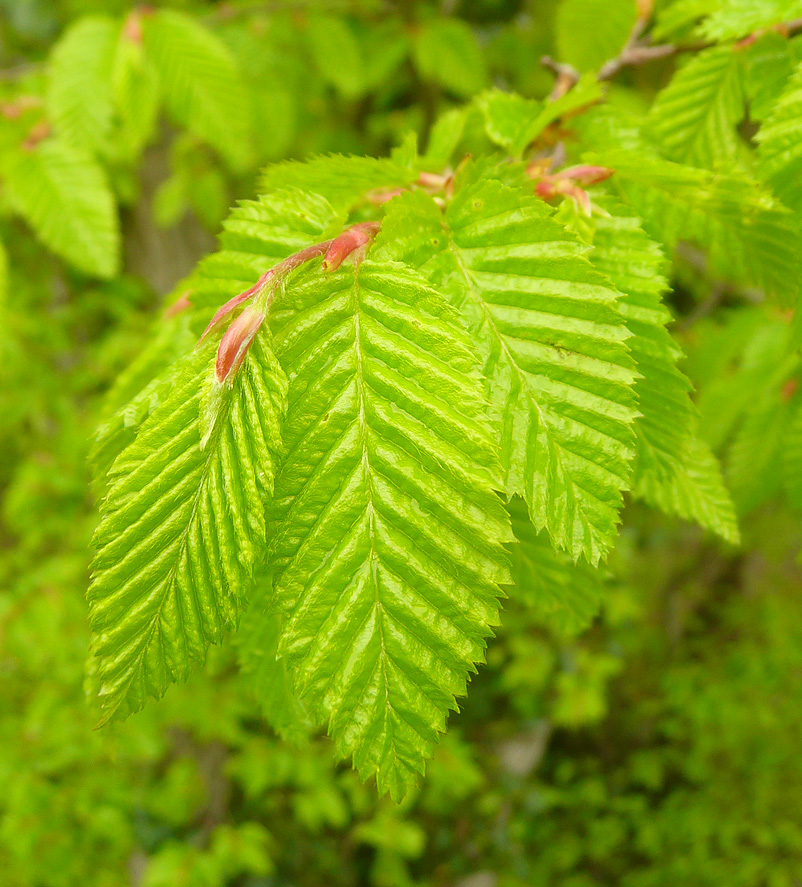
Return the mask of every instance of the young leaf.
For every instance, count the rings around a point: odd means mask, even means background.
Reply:
[[[641,217],[648,232],[664,243],[671,253],[680,240],[698,244],[709,249],[712,268],[726,279],[738,279],[758,287],[787,304],[794,304],[799,289],[801,241],[799,223],[792,212],[772,199],[752,180],[742,173],[713,173],[636,152],[613,151],[596,154],[593,161],[616,170],[615,183]]]
[[[802,64],[800,64],[776,102],[772,112],[758,133],[758,166],[763,177],[782,201],[797,212],[802,212],[802,134],[799,123],[802,112]]]
[[[418,31],[413,48],[415,63],[422,77],[433,81],[458,96],[469,97],[480,91],[486,83],[485,58],[472,30],[466,22],[456,18],[434,19]]]
[[[144,44],[147,58],[152,62],[159,76],[160,86],[170,115],[192,133],[209,144],[236,169],[246,168],[252,156],[250,104],[235,61],[226,46],[213,34],[188,15],[177,11],[162,9],[143,17]]]
[[[707,40],[718,41],[733,40],[753,34],[798,17],[800,13],[800,0],[728,0],[715,4],[718,8],[698,27],[698,34]]]
[[[117,458],[110,471],[110,489],[101,507],[101,521],[94,540],[97,548],[89,594],[90,621],[95,637],[92,650],[99,660],[103,722],[129,715],[143,707],[148,697],[161,698],[171,681],[186,680],[192,661],[202,661],[210,644],[220,643],[225,629],[235,627],[248,594],[254,562],[265,539],[265,501],[272,492],[276,454],[280,449],[280,422],[286,403],[286,381],[264,332],[257,335],[233,381],[218,383],[215,374],[215,348],[211,341],[187,358],[181,373],[175,376],[171,393],[142,426],[134,442]]]
[[[516,542],[511,547],[511,570],[514,586],[510,591],[510,596],[526,604],[543,624],[562,635],[574,635],[586,629],[598,613],[605,594],[604,572],[581,562],[575,563],[564,553],[555,551],[546,533],[537,531],[529,518],[527,506],[518,496],[511,498],[508,507]]]
[[[591,221],[592,263],[623,294],[618,306],[633,337],[628,342],[639,376],[635,384],[641,416],[637,422],[638,458],[635,474],[635,493],[654,506],[697,522],[731,542],[738,542],[738,535],[732,503],[723,483],[715,457],[698,442],[698,420],[695,407],[690,399],[691,383],[676,366],[683,354],[666,328],[672,317],[660,298],[669,288],[663,273],[665,261],[659,247],[644,233],[637,216],[611,199],[603,197],[594,201],[601,211]]]
[[[667,87],[659,93],[649,115],[651,133],[665,155],[674,160],[697,166],[712,168],[724,162],[737,160],[746,147],[737,134],[736,127],[744,115],[744,103],[740,55],[730,46],[712,47],[696,55],[676,73]]]
[[[338,212],[349,209],[369,192],[403,187],[414,181],[418,175],[417,169],[400,163],[392,159],[354,156],[328,155],[313,158],[303,163],[288,161],[270,166],[265,170],[261,184],[262,189],[269,192],[284,189],[297,189],[321,196]]]
[[[278,655],[278,646],[281,633],[281,617],[277,614],[269,614],[255,601],[244,615],[235,639],[240,664],[267,722],[286,741],[300,742],[307,736],[314,725],[312,719],[296,695],[283,658]]]
[[[420,267],[463,314],[483,366],[492,419],[501,447],[505,491],[524,496],[537,529],[546,528],[556,546],[596,564],[613,543],[623,490],[629,488],[635,439],[632,425],[637,414],[633,386],[635,374],[625,343],[629,333],[617,308],[618,295],[584,258],[585,249],[549,215],[549,208],[529,194],[491,179],[486,168],[478,165],[462,177],[444,215],[431,198],[419,192],[396,198],[389,206],[376,247],[376,255],[403,260]]]
[[[365,82],[364,63],[360,45],[347,20],[335,16],[315,15],[308,19],[306,32],[312,56],[324,79],[330,83],[347,99],[353,99],[363,91]]]
[[[510,582],[502,544],[511,539],[507,514],[494,490],[500,483],[495,446],[486,426],[484,400],[468,337],[455,322],[446,302],[415,273],[399,264],[366,260],[357,270],[347,265],[330,275],[313,268],[291,282],[285,311],[274,314],[277,352],[291,379],[284,436],[288,452],[276,481],[271,554],[276,602],[285,613],[280,650],[292,672],[297,690],[311,710],[324,714],[340,755],[351,755],[363,778],[375,772],[379,790],[400,799],[421,771],[456,696],[464,695],[469,674],[484,655],[485,638],[498,620],[499,583]]]
[[[324,238],[324,232],[334,224],[338,217],[325,198],[297,189],[286,189],[272,192],[256,201],[242,201],[224,222],[220,240],[221,249],[202,260],[192,278],[192,302],[199,306],[218,307],[232,297],[252,286],[261,275],[287,256]]]
[[[175,374],[181,371],[180,359],[192,351],[197,339],[191,328],[191,312],[186,310],[170,316],[158,318],[152,338],[136,358],[117,378],[104,399],[105,417],[96,430],[90,455],[96,487],[101,490],[109,469],[116,458],[133,440],[145,419],[159,406],[172,389]],[[172,366],[176,372],[167,371]]]
[[[53,122],[56,133],[69,143],[92,152],[105,150],[111,131],[114,108],[112,89],[112,71],[120,25],[109,18],[97,17],[86,17],[80,19],[68,29],[55,46],[49,61],[46,109]]]
[[[560,60],[572,64],[582,72],[597,69],[606,61],[616,57],[625,44],[636,21],[637,9],[635,0],[618,0],[614,3],[604,0],[562,0],[558,8],[556,20],[556,31],[557,53]]]
[[[89,154],[58,139],[46,139],[30,149],[24,148],[8,156],[4,165],[5,186],[11,205],[29,224],[45,244],[77,268],[89,274],[109,279],[117,273],[119,262],[119,227],[113,195],[102,169]]]

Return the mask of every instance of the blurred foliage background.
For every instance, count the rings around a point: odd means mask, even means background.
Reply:
[[[280,737],[265,722],[249,682],[233,667],[234,649],[216,649],[204,672],[124,724],[96,732],[81,688],[88,635],[85,599],[95,509],[85,462],[102,395],[148,337],[153,317],[181,292],[173,289],[214,242],[214,233],[234,200],[254,194],[259,169],[271,161],[329,151],[384,154],[411,128],[424,144],[435,119],[491,84],[539,99],[550,92],[554,77],[539,62],[546,53],[590,69],[605,58],[604,38],[615,41],[617,1],[595,22],[552,0],[174,3],[145,43],[151,57],[141,57],[140,14],[120,0],[0,0],[0,151],[10,158],[23,141],[57,132],[60,163],[84,164],[89,188],[101,189],[120,210],[103,251],[81,242],[81,218],[44,232],[35,212],[42,194],[19,194],[0,178],[0,614],[0,877],[4,887],[248,887],[334,885],[502,887],[620,885],[624,887],[789,887],[802,883],[802,574],[797,559],[802,543],[798,517],[764,491],[741,487],[743,548],[725,549],[701,531],[631,505],[609,573],[602,612],[589,629],[578,634],[520,603],[507,607],[499,635],[416,794],[397,807],[336,762],[326,739],[300,728]],[[716,282],[690,269],[675,284],[672,300],[711,443],[723,440],[721,404],[733,394],[712,371],[764,320],[742,311],[736,324],[705,316]],[[115,97],[92,94],[90,119],[72,113],[59,90],[80,94],[103,59],[83,53],[81,30],[107,28],[125,22],[113,60]],[[668,60],[627,72],[616,89],[621,103],[637,112],[672,71]],[[186,45],[184,71],[158,55],[173,42]]]

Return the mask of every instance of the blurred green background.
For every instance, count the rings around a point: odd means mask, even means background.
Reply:
[[[524,602],[508,603],[502,627],[416,794],[397,807],[336,761],[326,738],[297,727],[282,738],[265,721],[249,680],[236,669],[234,644],[214,651],[205,670],[124,724],[97,731],[81,685],[88,639],[85,599],[95,508],[85,462],[104,393],[151,333],[153,317],[180,292],[180,281],[214,244],[214,234],[233,201],[254,194],[258,170],[270,161],[328,151],[383,154],[410,129],[424,142],[435,118],[491,84],[537,98],[549,94],[554,78],[539,62],[545,52],[592,68],[599,42],[582,43],[593,27],[615,31],[618,2],[565,46],[553,38],[557,3],[550,0],[446,0],[442,2],[277,2],[169,3],[210,33],[235,66],[238,89],[218,120],[200,124],[166,101],[127,141],[111,138],[94,151],[122,214],[120,271],[85,275],[53,255],[11,211],[0,183],[0,280],[0,883],[5,887],[256,887],[338,885],[500,887],[679,887],[791,887],[802,884],[802,576],[797,557],[802,541],[799,519],[776,501],[758,502],[743,524],[744,548],[726,550],[700,531],[631,504],[608,575],[602,612],[589,629],[575,635]],[[48,107],[53,45],[86,15],[125,19],[131,7],[120,0],[0,0],[0,150],[28,136]],[[711,285],[690,275],[677,283],[672,307],[684,322],[687,370],[703,391],[712,366],[750,324],[749,314],[723,338],[694,312]],[[670,62],[626,73],[619,99],[637,109],[666,81]],[[588,581],[580,570],[565,582]]]

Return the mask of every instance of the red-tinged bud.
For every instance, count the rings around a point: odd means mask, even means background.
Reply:
[[[324,256],[322,267],[324,271],[330,272],[339,268],[343,261],[354,252],[367,246],[375,237],[381,223],[375,222],[358,223],[346,230],[331,242]]]
[[[122,32],[126,39],[140,46],[143,42],[144,37],[142,25],[142,14],[140,10],[134,10],[128,16],[123,23]]]
[[[585,187],[602,182],[614,174],[615,170],[601,166],[585,165],[580,165],[561,170],[558,175],[572,180]]]
[[[188,309],[191,304],[189,297],[192,291],[191,290],[187,290],[173,303],[165,310],[165,317],[170,318]]]
[[[648,22],[652,15],[654,10],[654,0],[636,0],[637,17],[640,22]]]
[[[789,400],[792,398],[799,388],[799,380],[796,378],[792,378],[787,380],[784,384],[781,393],[782,400]]]
[[[544,200],[550,200],[557,196],[560,192],[557,187],[557,183],[550,178],[545,178],[535,184],[535,193]]]
[[[367,201],[374,205],[380,206],[388,202],[397,196],[403,193],[405,189],[401,188],[389,189],[391,190],[376,191],[372,192],[367,195]]]
[[[246,308],[241,315],[234,320],[222,338],[217,351],[216,368],[216,378],[221,385],[231,375],[236,373],[244,360],[250,345],[265,319],[265,314],[252,308]]]
[[[548,174],[553,162],[551,158],[539,158],[530,162],[526,168],[526,175],[530,178],[535,179],[539,179]]]
[[[592,207],[589,194],[577,185],[572,185],[562,192],[573,201],[577,208],[581,210],[586,216],[590,217],[592,213]]]
[[[33,150],[37,145],[51,134],[51,126],[48,120],[41,120],[31,128],[22,146],[26,150]]]
[[[417,181],[417,183],[420,187],[433,189],[438,191],[443,190],[450,176],[426,172],[421,172]]]
[[[199,345],[217,325],[225,317],[241,304],[251,298],[262,289],[265,284],[274,276],[274,269],[271,269],[262,275],[256,283],[252,287],[229,300],[229,301],[219,308],[207,326],[199,341]]]

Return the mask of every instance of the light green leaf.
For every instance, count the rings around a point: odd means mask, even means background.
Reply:
[[[48,139],[29,149],[23,148],[7,157],[3,169],[6,191],[11,205],[28,223],[47,246],[80,270],[97,277],[112,278],[118,271],[120,245],[119,225],[113,196],[103,170],[88,153],[57,139]]]
[[[420,192],[401,196],[390,203],[377,243],[377,256],[401,259],[419,267],[462,313],[482,362],[493,421],[501,448],[506,493],[524,495],[537,530],[547,528],[556,547],[597,563],[615,539],[622,490],[629,488],[635,440],[633,426],[636,415],[633,365],[625,343],[629,335],[617,306],[618,295],[585,260],[586,248],[549,216],[549,208],[531,195],[493,179],[487,165],[478,164],[464,173],[443,216],[433,200]]]
[[[335,223],[338,233],[342,226],[333,209],[323,197],[297,189],[274,191],[254,201],[242,201],[224,222],[220,242],[221,249],[202,260],[191,279],[192,302],[199,306],[218,307],[234,296],[252,286],[261,275],[283,259],[305,247],[325,239],[325,231]]]
[[[583,228],[594,247],[590,261],[623,294],[618,306],[633,337],[628,342],[639,376],[635,384],[641,415],[636,423],[638,458],[635,474],[635,493],[654,506],[696,522],[732,542],[738,539],[733,505],[724,487],[715,457],[698,442],[698,416],[690,397],[691,383],[676,366],[683,353],[666,328],[672,317],[662,301],[662,294],[669,289],[664,274],[665,260],[660,248],[644,233],[637,216],[610,198],[600,197],[593,202],[601,210]],[[560,212],[567,216],[574,209],[567,201]],[[690,460],[698,463],[694,469],[689,468]]]
[[[48,85],[46,99],[47,114],[53,122],[56,133],[68,143],[92,152],[107,151],[114,112],[114,99],[112,89],[112,72],[120,25],[112,19],[103,17],[84,17],[72,24],[53,49],[48,66]]]
[[[441,115],[431,129],[425,153],[421,159],[421,165],[425,170],[438,172],[444,169],[450,161],[462,138],[465,129],[467,113],[464,108],[454,108]]]
[[[159,81],[155,68],[145,54],[143,45],[130,37],[123,28],[118,40],[112,73],[112,86],[118,129],[115,135],[115,147],[126,158],[135,159],[153,135],[157,120],[159,104]]]
[[[481,90],[487,81],[484,57],[473,31],[467,23],[456,18],[446,19],[435,19],[422,27],[415,37],[414,50],[414,59],[421,77],[435,82],[457,96],[469,97]]]
[[[175,375],[170,395],[143,424],[134,442],[117,458],[110,471],[110,489],[101,507],[101,521],[96,534],[92,584],[88,593],[94,653],[99,659],[102,722],[124,717],[142,708],[148,697],[161,698],[171,681],[186,680],[192,663],[204,660],[209,644],[220,643],[226,630],[236,626],[251,585],[253,566],[265,541],[265,502],[272,492],[276,454],[281,450],[280,423],[286,401],[286,380],[271,350],[266,332],[255,338],[239,371],[221,387],[214,374],[215,346],[211,340],[187,358],[181,374]]]
[[[653,40],[660,41],[680,35],[684,35],[698,21],[721,7],[723,0],[675,0],[659,9],[655,26],[652,32]]]
[[[802,115],[802,64],[800,64],[780,95],[770,115],[758,133],[758,165],[762,176],[785,204],[798,212],[802,212],[802,131],[799,126]]]
[[[719,463],[708,444],[700,438],[693,438],[687,442],[679,457],[685,467],[684,472],[678,472],[657,482],[654,474],[644,474],[639,480],[638,493],[653,506],[668,514],[675,514],[686,520],[695,522],[710,529],[730,544],[739,544],[740,532],[735,518],[732,497],[723,482]]]
[[[244,614],[236,638],[236,644],[240,665],[267,722],[283,739],[298,743],[307,737],[315,724],[295,693],[284,660],[278,654],[278,646],[281,633],[281,619],[279,615],[266,613],[257,600]]]
[[[509,592],[511,597],[527,605],[537,616],[539,621],[559,634],[566,636],[577,634],[587,628],[598,613],[605,596],[605,577],[603,571],[583,563],[573,563],[567,555],[554,550],[546,533],[537,531],[529,518],[527,506],[518,496],[511,498],[508,506],[516,542],[511,547],[511,569],[514,586]]]
[[[469,674],[484,656],[485,639],[498,620],[499,583],[510,582],[502,544],[511,540],[507,514],[494,490],[500,482],[495,445],[488,431],[479,377],[467,335],[455,323],[448,305],[414,272],[399,264],[367,260],[357,269],[347,265],[329,276],[312,267],[288,284],[285,316],[275,315],[276,350],[291,379],[284,435],[288,454],[277,477],[270,561],[274,570],[275,601],[285,613],[280,648],[293,675],[296,689],[310,709],[325,715],[340,755],[351,755],[362,777],[375,773],[379,790],[399,799],[415,782],[457,696],[464,695]]]
[[[335,87],[346,98],[354,98],[364,91],[365,82],[364,61],[359,43],[347,21],[339,17],[320,15],[313,15],[307,21],[306,34],[313,58],[324,79]]]
[[[742,51],[744,62],[744,87],[749,105],[749,118],[754,121],[763,121],[770,115],[780,95],[783,91],[794,70],[794,57],[789,40],[776,33],[772,32],[764,35],[751,46]]]
[[[180,358],[191,352],[198,338],[191,329],[191,312],[183,311],[170,317],[159,318],[155,323],[152,337],[136,358],[115,380],[105,399],[104,406],[105,417],[94,434],[90,458],[94,471],[96,486],[102,490],[107,472],[116,458],[134,439],[143,422],[163,401],[172,389],[175,374],[181,371]],[[172,365],[176,373],[166,372]]]
[[[760,288],[788,304],[795,304],[799,285],[802,248],[799,223],[792,212],[771,199],[755,182],[742,173],[714,173],[663,160],[639,151],[613,151],[594,154],[594,161],[617,170],[613,182],[641,216],[647,231],[664,244],[671,254],[679,240],[695,243],[709,250],[712,270],[726,279],[736,279]]]
[[[391,159],[354,156],[327,155],[313,158],[305,163],[289,161],[269,166],[262,177],[261,188],[265,191],[295,188],[324,197],[336,211],[348,210],[372,191],[390,190],[408,185],[418,177],[418,170]]]
[[[635,0],[618,0],[612,3],[607,0],[562,0],[557,10],[556,27],[557,54],[561,62],[569,63],[583,72],[598,69],[607,61],[617,56],[626,43],[636,20],[637,10]]]
[[[740,513],[746,513],[766,502],[779,492],[783,483],[784,438],[792,415],[792,405],[778,387],[762,392],[760,399],[750,404],[747,416],[736,434],[728,453],[727,464],[727,479]]]
[[[717,4],[717,8],[697,29],[700,36],[707,40],[718,41],[734,40],[796,18],[800,15],[800,0],[727,0]]]
[[[659,93],[649,115],[649,127],[662,152],[672,160],[710,168],[720,165],[724,161],[736,161],[746,148],[735,128],[745,114],[740,55],[730,46],[709,48],[695,56],[675,74],[668,86]]]
[[[235,61],[225,44],[190,16],[177,11],[163,9],[143,18],[145,53],[156,69],[167,109],[173,119],[210,145],[236,169],[247,167],[253,155],[249,100]]]
[[[484,117],[486,130],[489,138],[497,145],[515,153],[524,148],[519,144],[534,120],[538,118],[541,107],[539,103],[499,89],[492,89],[481,93],[475,100]]]

